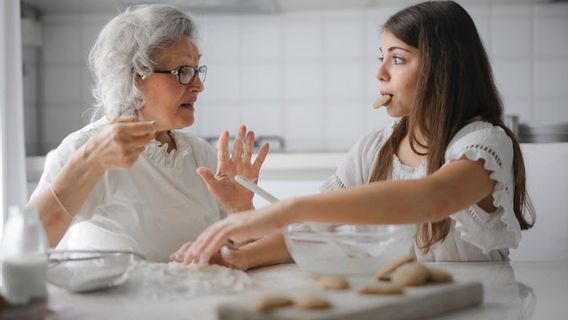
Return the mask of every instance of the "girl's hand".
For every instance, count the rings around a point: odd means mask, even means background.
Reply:
[[[184,245],[172,255],[178,261],[189,263],[195,262],[201,264],[208,264],[213,257],[229,239],[247,239],[254,238],[278,232],[289,223],[285,213],[285,202],[280,202],[277,204],[253,212],[245,212],[231,215],[226,218],[215,223],[209,227],[197,237],[195,241],[187,243]]]
[[[247,258],[239,248],[233,244],[228,242],[222,246],[220,250],[215,253],[211,258],[210,263],[219,265],[234,269],[245,271],[249,268],[249,264]],[[184,245],[170,256],[170,261],[183,262],[184,260],[183,250],[184,250],[191,246],[193,242],[192,240]]]
[[[83,155],[88,159],[92,159],[94,164],[103,170],[114,169],[123,169],[131,167],[135,162],[140,154],[144,152],[146,144],[152,140],[156,135],[156,131],[154,121],[138,121],[135,116],[130,116],[112,119],[110,123],[104,126],[94,135],[88,140],[83,149]]]
[[[237,248],[232,248],[228,246],[222,246],[218,253],[212,256],[210,262],[213,264],[221,265],[230,268],[245,271],[250,267],[248,261],[242,252]]]
[[[197,169],[197,173],[206,184],[209,190],[223,205],[230,212],[235,212],[247,210],[253,208],[252,201],[254,194],[238,184],[234,179],[234,175],[241,175],[254,182],[258,181],[259,173],[268,152],[269,146],[265,143],[261,148],[254,162],[251,161],[254,145],[254,131],[247,131],[243,124],[238,131],[234,143],[232,155],[229,155],[228,149],[229,131],[222,132],[218,141],[218,160],[217,171],[215,175],[207,168],[201,167]]]

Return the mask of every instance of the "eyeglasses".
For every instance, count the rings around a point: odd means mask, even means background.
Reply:
[[[206,78],[207,70],[207,66],[205,65],[196,67],[190,66],[180,66],[173,70],[155,70],[152,72],[157,73],[170,74],[175,75],[178,83],[182,85],[188,85],[192,83],[197,75],[202,83],[204,83]]]

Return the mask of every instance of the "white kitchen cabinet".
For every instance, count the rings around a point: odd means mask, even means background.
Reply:
[[[568,261],[568,143],[551,143],[547,144],[523,144],[522,148],[525,159],[527,175],[527,187],[536,211],[536,225],[528,231],[523,232],[523,236],[519,248],[511,251],[511,259],[518,261]]]

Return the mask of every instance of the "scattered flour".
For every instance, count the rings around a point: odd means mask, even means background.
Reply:
[[[216,294],[229,294],[239,292],[251,286],[252,282],[250,278],[245,272],[216,265],[204,266],[199,266],[195,264],[187,265],[175,262],[164,263],[138,262],[130,272],[130,280],[128,281],[129,291],[138,295],[155,299],[164,299],[168,300],[173,299]]]

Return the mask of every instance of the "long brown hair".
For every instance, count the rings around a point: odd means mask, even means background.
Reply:
[[[421,68],[418,73],[417,96],[410,116],[404,117],[395,127],[392,134],[381,149],[370,181],[388,180],[392,171],[392,159],[404,137],[408,134],[411,148],[416,154],[426,155],[428,163],[427,172],[431,175],[444,164],[444,154],[453,136],[467,124],[475,120],[482,120],[503,128],[512,141],[514,154],[513,168],[515,177],[514,208],[515,215],[522,229],[528,229],[534,225],[535,216],[526,192],[524,163],[519,144],[512,131],[507,128],[503,121],[503,105],[494,81],[491,67],[487,55],[472,19],[465,9],[453,1],[433,1],[418,4],[401,10],[388,19],[383,28],[408,45],[418,48],[421,58]],[[445,240],[451,225],[450,218],[421,225],[417,237],[419,246],[427,253],[434,243]],[[532,218],[530,224],[525,218],[523,214],[526,208]],[[425,138],[424,145],[417,140],[416,131]],[[416,145],[427,150],[424,154],[417,151]]]

